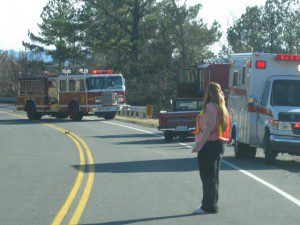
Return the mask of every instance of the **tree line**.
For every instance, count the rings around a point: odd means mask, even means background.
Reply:
[[[11,60],[18,64],[18,72],[7,79],[15,79],[15,74],[21,74],[25,76],[35,76],[45,71],[58,73],[64,68],[78,69],[83,68],[113,69],[123,74],[127,83],[127,99],[129,104],[136,105],[154,104],[158,110],[167,105],[170,99],[176,95],[176,83],[178,70],[193,65],[200,64],[203,60],[212,59],[217,57],[209,48],[221,38],[220,26],[216,21],[209,27],[201,18],[201,4],[190,6],[175,0],[55,0],[49,0],[41,14],[40,32],[36,34],[28,32],[30,42],[23,42],[27,52],[37,55],[42,53],[52,57],[51,63],[25,57],[34,67],[37,71],[28,71],[28,67],[24,70],[17,60]],[[299,53],[299,24],[299,0],[267,0],[263,7],[248,7],[245,13],[228,28],[227,32],[228,46],[224,46],[218,56],[224,57],[233,52],[244,52],[255,51],[262,52]]]

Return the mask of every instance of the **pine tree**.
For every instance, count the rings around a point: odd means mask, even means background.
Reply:
[[[47,4],[43,9],[41,16],[42,21],[41,24],[38,24],[40,31],[38,35],[36,35],[29,31],[28,35],[32,43],[23,42],[23,45],[30,50],[37,52],[43,52],[47,55],[49,55],[53,58],[54,62],[58,64],[57,69],[60,71],[67,63],[76,64],[83,57],[81,53],[81,48],[78,41],[80,37],[80,23],[77,22],[77,17],[74,1],[70,0],[50,0]]]

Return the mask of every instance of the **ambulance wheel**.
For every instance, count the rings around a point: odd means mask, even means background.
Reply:
[[[165,142],[171,142],[173,140],[174,136],[171,131],[165,131],[164,134],[164,138]]]
[[[246,158],[250,159],[254,159],[256,155],[257,149],[254,147],[248,146],[246,154]]]
[[[69,107],[69,113],[70,119],[74,121],[78,121],[82,120],[83,116],[83,112],[82,114],[79,110],[79,108],[78,104],[73,102]]]
[[[239,159],[241,159],[245,157],[245,144],[241,143],[242,142],[235,141],[234,145],[234,149],[235,157]]]
[[[267,130],[264,136],[263,143],[263,147],[265,154],[265,163],[268,165],[273,165],[275,162],[277,154],[275,150],[272,147],[270,141],[270,134],[268,130]]]
[[[28,119],[33,120],[40,120],[42,116],[43,115],[37,112],[36,111],[34,104],[31,102],[29,102],[26,107],[27,115]]]
[[[108,113],[104,115],[104,119],[107,120],[111,120],[115,118],[116,113],[112,112],[114,113]]]

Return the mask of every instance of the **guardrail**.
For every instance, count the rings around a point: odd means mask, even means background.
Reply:
[[[140,118],[142,119],[147,118],[147,113],[146,108],[145,106],[141,107],[135,106],[125,106],[127,107],[123,107],[119,112],[118,110],[118,115],[120,116],[133,117]]]
[[[0,97],[0,103],[16,103],[16,98],[10,98]]]

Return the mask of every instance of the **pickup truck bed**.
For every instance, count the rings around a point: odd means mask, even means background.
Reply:
[[[201,110],[197,111],[184,111],[164,112],[160,113],[159,118],[159,123],[158,130],[163,131],[164,133],[164,137],[166,142],[173,140],[173,138],[178,136],[181,140],[185,139],[188,136],[192,135],[191,131],[195,130],[196,124],[196,118],[200,111]]]

